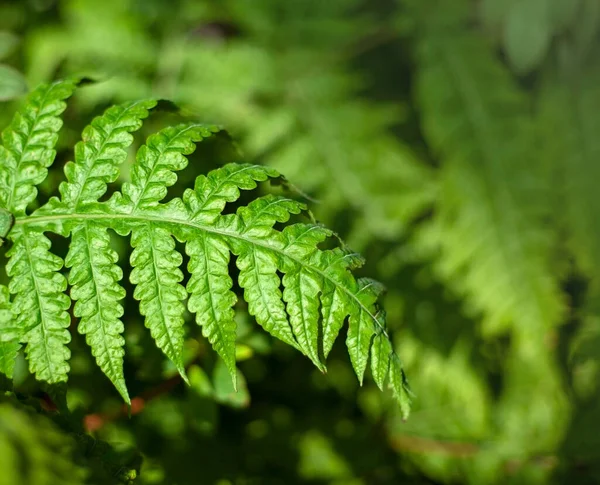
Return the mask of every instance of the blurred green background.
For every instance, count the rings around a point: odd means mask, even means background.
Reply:
[[[412,416],[404,423],[389,396],[380,395],[371,380],[359,388],[342,344],[334,349],[325,377],[298,353],[260,334],[242,306],[238,309],[241,390],[233,394],[226,371],[196,330],[187,344],[191,386],[187,388],[153,347],[133,300],[126,302],[126,370],[131,394],[145,404],[127,416],[117,394],[96,367],[80,336],[75,335],[68,395],[71,423],[34,414],[9,400],[0,406],[0,484],[32,484],[82,483],[197,484],[501,484],[600,483],[600,190],[600,0],[3,0],[0,4],[0,124],[5,127],[26,89],[64,75],[86,75],[102,81],[80,90],[66,112],[58,157],[65,162],[84,125],[111,103],[149,96],[167,97],[201,120],[226,125],[246,159],[276,167],[310,200],[314,214],[368,258],[361,273],[380,280],[389,288],[384,301],[397,348],[416,396]],[[219,140],[199,149],[181,184],[234,156]],[[14,383],[17,394],[39,408],[41,395],[20,361]],[[61,161],[46,181],[42,198],[52,194],[61,178]],[[97,457],[113,465],[97,472]],[[129,256],[121,241],[123,262]]]

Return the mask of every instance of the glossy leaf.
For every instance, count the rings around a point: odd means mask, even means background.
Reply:
[[[123,373],[122,301],[126,293],[120,284],[123,272],[111,243],[109,229],[121,237],[131,234],[131,280],[146,326],[159,347],[171,359],[183,377],[184,299],[206,338],[220,356],[236,387],[236,329],[234,306],[237,301],[229,268],[232,256],[240,270],[238,280],[252,315],[265,330],[304,353],[320,370],[347,316],[349,323],[347,346],[356,374],[362,383],[374,336],[388,339],[377,302],[382,286],[369,279],[356,280],[351,272],[361,259],[342,249],[324,250],[319,247],[333,232],[315,223],[290,223],[290,215],[300,216],[306,206],[292,199],[271,195],[255,196],[247,205],[241,204],[235,213],[223,214],[228,203],[238,202],[242,190],[254,190],[258,183],[282,177],[276,170],[256,165],[231,163],[196,178],[193,189],[187,189],[181,197],[162,202],[196,143],[218,131],[218,127],[187,123],[165,129],[153,135],[138,149],[129,180],[102,202],[110,184],[116,182],[135,133],[156,103],[153,99],[110,107],[83,130],[82,141],[75,146],[75,161],[65,164],[66,181],[59,186],[60,193],[30,215],[24,212],[52,159],[59,113],[73,84],[59,84],[39,88],[16,120],[33,119],[28,125],[13,124],[5,134],[2,155],[7,160],[0,173],[0,207],[14,216],[14,224],[8,235],[13,244],[8,253],[9,290],[15,295],[0,341],[25,344],[31,370],[42,380],[55,383],[67,380],[71,318],[66,311],[74,300],[73,312],[98,364],[127,402],[129,400]],[[53,254],[45,232],[54,232],[71,239],[66,261]],[[35,129],[43,140],[35,147],[39,156],[34,162],[22,141]],[[184,243],[189,260],[187,288],[183,288],[182,256],[175,247],[175,239]],[[45,124],[53,129],[44,132],[35,127],[35,114],[47,102],[50,115]],[[67,282],[60,270],[69,268],[70,297],[66,294]],[[376,366],[376,380],[381,381],[381,365]],[[19,162],[26,159],[27,171],[23,170]],[[389,372],[400,372],[395,366]]]

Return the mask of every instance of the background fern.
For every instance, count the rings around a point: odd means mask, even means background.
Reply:
[[[272,330],[293,297],[273,278],[264,284],[283,293],[274,313],[241,299],[219,316],[238,330],[235,352],[239,393],[234,394],[226,363],[214,360],[201,334],[211,335],[209,328],[185,324],[177,360],[163,360],[153,340],[163,320],[146,321],[156,313],[148,278],[148,240],[142,227],[132,239],[134,265],[128,241],[110,236],[111,257],[102,264],[121,267],[125,314],[109,316],[124,323],[125,374],[136,418],[128,422],[106,383],[93,368],[83,337],[72,331],[68,401],[104,439],[126,441],[144,450],[141,483],[197,483],[198,447],[203,447],[204,483],[258,481],[341,483],[552,483],[597,481],[598,288],[596,166],[598,7],[597,0],[435,0],[290,2],[231,0],[225,2],[73,0],[43,2],[28,0],[0,6],[0,26],[14,42],[2,62],[25,75],[31,86],[73,73],[108,79],[74,94],[57,147],[57,162],[39,188],[41,202],[60,196],[61,164],[73,158],[68,149],[80,139],[81,121],[97,116],[108,105],[142,97],[171,98],[202,119],[227,125],[247,157],[285,173],[293,184],[277,181],[300,196],[308,196],[315,216],[366,256],[365,266],[356,269],[359,285],[369,285],[366,275],[379,279],[389,290],[382,297],[390,329],[400,329],[394,346],[402,357],[418,399],[407,423],[395,407],[379,397],[377,357],[371,359],[373,375],[357,390],[342,346],[317,346],[318,359],[329,350],[326,379],[304,359],[292,360],[291,346],[267,338],[252,325],[256,318]],[[195,309],[208,297],[197,289],[210,273],[175,239],[159,248],[172,257],[163,277],[173,281],[173,322],[195,318],[178,305],[178,296],[191,291]],[[197,174],[191,167],[206,167],[205,173],[235,159],[218,134],[200,143],[166,197],[181,197]],[[233,253],[227,273],[244,288],[239,294],[252,301],[251,254]],[[101,201],[122,187],[136,197],[131,155]],[[20,351],[12,373],[16,388],[32,392]],[[157,131],[171,115],[156,113],[140,129],[144,136]],[[67,257],[65,240],[48,235],[56,255]],[[244,192],[225,217],[253,201]],[[19,345],[15,339],[1,344],[14,356]],[[220,245],[218,266],[222,275],[227,253]],[[191,387],[176,385],[182,367]],[[321,298],[339,298],[326,287]],[[191,265],[198,277],[188,278],[185,268]],[[311,280],[291,273],[311,289]],[[145,406],[137,417],[137,396]],[[293,202],[280,203],[292,213]],[[289,332],[279,337],[292,343]],[[79,298],[79,309],[90,304]],[[0,117],[9,122],[7,108]]]

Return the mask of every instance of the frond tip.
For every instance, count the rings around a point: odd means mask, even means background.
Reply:
[[[25,211],[40,177],[26,179],[27,190],[14,190],[24,170],[15,159],[21,151],[10,143],[28,135],[31,125],[12,123],[4,134],[5,146],[0,153],[11,160],[2,166],[0,193],[9,204],[0,207],[0,220],[12,244],[7,265],[13,302],[6,296],[1,303],[0,341],[14,356],[24,342],[30,365],[37,378],[53,383],[68,380],[70,305],[75,300],[73,314],[100,367],[128,402],[123,370],[124,347],[121,299],[125,296],[116,252],[111,247],[109,229],[121,236],[131,235],[131,281],[140,312],[157,345],[174,364],[185,379],[183,355],[185,303],[202,331],[225,364],[235,382],[236,371],[234,306],[237,300],[228,269],[232,256],[239,270],[238,282],[250,313],[265,331],[302,352],[320,369],[325,371],[325,360],[344,323],[348,322],[347,346],[354,369],[361,383],[370,358],[372,374],[381,390],[388,384],[406,416],[409,409],[409,393],[405,377],[386,330],[385,314],[377,302],[383,287],[369,279],[355,279],[351,271],[362,263],[360,257],[341,248],[323,250],[318,246],[334,234],[316,223],[290,223],[290,215],[299,215],[307,208],[296,200],[274,195],[259,196],[233,213],[224,214],[225,205],[239,201],[241,190],[254,190],[258,183],[280,178],[278,171],[258,165],[232,163],[197,177],[193,189],[187,189],[181,197],[163,201],[198,142],[218,131],[217,127],[187,122],[153,134],[138,150],[129,180],[106,201],[98,201],[117,178],[133,136],[157,102],[148,100],[111,107],[83,130],[83,139],[75,148],[75,160],[65,165],[66,181],[60,185],[60,198],[55,197],[29,215]],[[56,232],[71,239],[66,261],[53,254],[44,232]],[[61,103],[66,90],[45,86],[34,92],[22,116],[37,117],[30,103],[40,103],[40,92],[46,93],[44,101],[53,105],[48,93],[55,93]],[[189,257],[187,286],[183,286],[182,256],[176,249],[175,240],[182,242]],[[55,132],[49,132],[43,142],[45,155],[54,154]],[[13,368],[5,362],[2,368],[6,374]],[[61,274],[63,266],[69,270],[67,279]],[[44,160],[39,173],[52,163]]]

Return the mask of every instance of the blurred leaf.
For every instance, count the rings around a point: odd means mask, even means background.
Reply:
[[[481,0],[479,7],[479,12],[481,19],[488,30],[498,37],[501,32],[509,14],[519,0]]]
[[[582,2],[586,0],[548,0],[548,9],[549,17],[553,25],[558,29],[563,29],[571,26],[575,21]]]
[[[218,412],[217,405],[213,397],[213,389],[209,378],[203,370],[197,366],[193,366],[188,370],[188,375],[190,382],[190,390],[187,402],[187,412],[192,428],[202,435],[210,435],[216,430],[218,419]]]
[[[27,92],[27,84],[23,75],[13,68],[7,65],[0,64],[0,101],[7,101],[18,97]]]
[[[504,34],[504,43],[507,54],[513,67],[517,73],[526,74],[540,64],[547,52],[551,39],[552,34],[548,0],[518,0],[508,13]]]
[[[544,157],[557,188],[554,203],[557,211],[557,221],[568,233],[567,244],[578,266],[591,280],[592,290],[600,291],[600,227],[597,221],[600,220],[600,200],[598,194],[596,181],[600,178],[600,139],[597,135],[600,131],[600,70],[597,66],[581,69],[581,75],[576,78],[567,78],[554,71],[549,71],[545,79],[544,88],[541,94],[538,122],[541,137],[544,141]]]
[[[253,348],[247,345],[239,344],[237,344],[236,347],[235,357],[238,362],[250,359],[254,354]]]
[[[299,468],[298,472],[300,476],[307,480],[313,480],[317,479],[324,480],[344,479],[347,480],[352,476],[350,467],[340,455],[335,451],[330,440],[316,430],[305,433],[301,438],[298,446],[300,455]]]
[[[168,396],[155,399],[147,403],[141,416],[143,421],[154,429],[162,436],[169,439],[177,439],[185,430],[187,425],[184,411],[177,400]]]
[[[202,368],[196,365],[189,367],[188,374],[190,384],[190,388],[193,392],[199,396],[204,397],[208,397],[213,395],[213,390],[211,382],[209,378]]]
[[[8,31],[0,31],[0,60],[5,59],[13,53],[17,47],[19,43],[19,38],[14,34]]]
[[[66,485],[80,485],[84,483],[86,472],[73,462],[74,440],[60,431],[57,427],[46,418],[32,415],[3,403],[0,407],[0,485],[55,485],[59,483]]]
[[[228,369],[220,358],[215,365],[213,372],[213,377],[214,397],[216,401],[227,406],[235,408],[244,408],[249,406],[250,402],[250,397],[245,378],[239,369],[237,371],[237,391],[233,388],[233,384]]]

